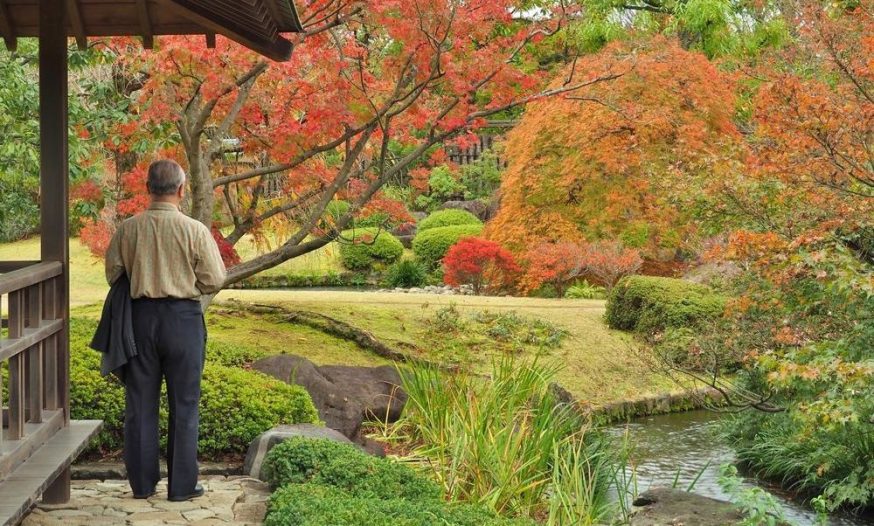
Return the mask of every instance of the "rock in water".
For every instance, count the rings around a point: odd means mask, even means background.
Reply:
[[[743,521],[743,516],[734,505],[728,502],[722,501],[683,491],[667,488],[655,488],[641,494],[634,502],[634,506],[639,507],[632,517],[629,526],[724,526],[735,525]]]
[[[289,438],[299,436],[314,439],[326,439],[342,443],[352,444],[350,440],[339,432],[329,428],[310,424],[296,424],[298,425],[279,426],[259,435],[250,445],[244,463],[243,472],[247,475],[261,480],[261,470],[264,459],[269,451],[278,444]]]

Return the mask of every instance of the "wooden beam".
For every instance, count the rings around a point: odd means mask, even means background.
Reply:
[[[67,0],[67,6],[69,21],[79,49],[82,50],[87,50],[87,34],[82,19],[77,0]]]
[[[29,266],[23,267],[0,276],[0,294],[7,294],[53,278],[63,273],[63,266],[57,262],[47,262]]]
[[[9,15],[8,10],[5,4],[5,0],[0,0],[0,34],[4,39],[6,47],[10,51],[15,51],[17,48],[17,40],[14,32],[12,28],[11,19]]]
[[[68,134],[68,101],[67,22],[66,3],[53,0],[40,0],[39,84],[40,88],[40,164],[41,208],[41,258],[43,262],[53,262],[61,266],[61,273],[56,279],[55,299],[57,308],[56,316],[64,326],[57,336],[58,356],[58,377],[50,380],[58,383],[59,406],[65,412],[65,422],[69,421],[69,197]]]
[[[278,26],[283,19],[283,17],[275,0],[264,0],[264,2],[267,6],[268,10],[273,18],[277,23]]]
[[[284,61],[289,59],[293,50],[293,45],[287,40],[278,35],[274,40],[253,33],[240,25],[235,24],[232,20],[218,19],[214,13],[200,5],[189,0],[161,0],[163,4],[175,10],[185,17],[200,25],[209,31],[221,34],[267,57],[277,61]]]
[[[143,47],[146,49],[152,49],[154,45],[153,31],[148,9],[147,0],[136,0],[138,18],[141,30],[143,42]]]
[[[0,261],[0,273],[6,273],[15,271],[30,266],[34,265],[39,264],[39,261]]]
[[[216,45],[216,34],[211,32],[209,32],[205,34],[205,36],[207,48],[211,49],[215,49]]]

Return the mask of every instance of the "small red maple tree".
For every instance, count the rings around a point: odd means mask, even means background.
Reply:
[[[445,283],[452,286],[471,285],[476,295],[485,292],[501,292],[511,289],[516,277],[521,270],[513,255],[499,244],[495,242],[475,237],[469,237],[461,240],[450,248],[443,260]]]

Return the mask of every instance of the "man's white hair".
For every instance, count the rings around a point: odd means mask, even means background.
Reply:
[[[147,186],[151,195],[159,196],[174,195],[185,182],[185,175],[184,171],[180,165],[174,161],[167,159],[152,162],[149,168]]]

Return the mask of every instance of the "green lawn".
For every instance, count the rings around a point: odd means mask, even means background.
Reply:
[[[639,357],[637,344],[626,334],[608,329],[603,321],[604,302],[593,300],[558,300],[526,298],[468,297],[393,293],[320,291],[253,291],[227,290],[217,297],[219,303],[233,299],[255,303],[277,303],[296,309],[315,311],[334,317],[371,332],[378,338],[402,350],[412,348],[428,351],[431,321],[439,308],[454,304],[461,312],[488,311],[514,311],[520,315],[545,320],[565,330],[568,334],[560,348],[551,351],[549,357],[563,364],[558,381],[580,399],[597,405],[677,389],[671,380],[653,373]],[[253,346],[274,353],[301,354],[319,364],[377,365],[386,361],[347,342],[305,327],[293,326],[238,313],[218,305],[209,312],[208,320],[211,337],[217,340]],[[108,288],[104,280],[102,263],[93,258],[84,246],[75,240],[71,242],[71,300],[75,315],[99,316],[99,309],[95,304],[102,302]],[[0,259],[13,260],[38,258],[39,239],[31,240],[0,246]],[[309,263],[305,260],[289,262],[287,269],[322,271],[336,264],[335,256],[316,252]]]
[[[340,273],[344,271],[339,258],[339,251],[336,244],[330,244],[325,247],[293,259],[262,273],[265,276],[281,276],[290,274],[323,275],[331,272]],[[235,247],[241,258],[245,260],[275,248],[276,243],[269,240],[259,244],[250,236],[245,236]]]
[[[236,300],[255,303],[272,303],[284,305],[290,308],[320,312],[372,332],[376,337],[401,349],[407,346],[420,347],[429,337],[429,325],[436,310],[454,303],[461,312],[486,311],[514,311],[520,315],[543,319],[567,331],[568,335],[559,349],[551,352],[550,358],[559,361],[563,367],[557,380],[578,398],[596,405],[674,390],[678,387],[668,378],[654,373],[638,356],[639,348],[630,335],[608,329],[603,321],[604,302],[596,300],[558,300],[527,298],[471,297],[396,293],[313,291],[259,291],[229,290],[219,294],[218,301]],[[289,352],[295,352],[292,344]]]
[[[71,306],[80,306],[103,301],[108,291],[108,286],[105,280],[103,261],[92,256],[87,247],[80,243],[78,239],[72,239],[70,243],[71,273]],[[36,237],[27,240],[8,244],[0,244],[0,260],[8,261],[17,260],[38,260],[40,256],[40,239]]]

